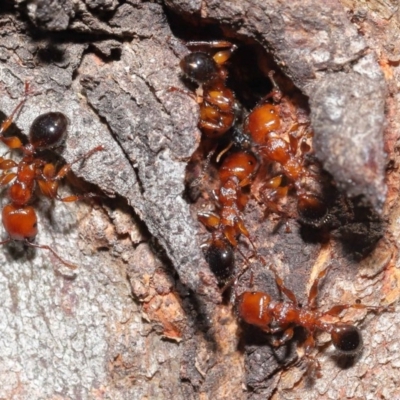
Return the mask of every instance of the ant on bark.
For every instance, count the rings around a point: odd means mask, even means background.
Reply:
[[[323,225],[327,217],[328,210],[324,196],[324,188],[321,174],[322,172],[318,165],[313,165],[318,169],[313,172],[305,156],[310,154],[310,147],[307,141],[312,135],[303,128],[300,123],[294,122],[289,129],[282,127],[281,109],[282,93],[275,81],[273,76],[274,72],[270,72],[269,77],[273,85],[273,89],[250,113],[247,117],[244,124],[244,132],[249,134],[260,157],[267,163],[274,163],[280,165],[280,172],[265,183],[262,188],[270,190],[265,199],[269,208],[273,211],[280,212],[277,202],[278,199],[286,196],[292,187],[295,191],[297,198],[297,211],[300,218],[303,222],[318,226]],[[283,136],[287,134],[288,140]],[[273,103],[269,102],[272,98]]]
[[[320,272],[311,287],[306,306],[300,306],[293,292],[286,287],[274,268],[269,269],[274,273],[276,283],[280,292],[285,294],[288,300],[284,301],[274,301],[268,293],[260,292],[245,291],[237,297],[236,302],[237,316],[248,324],[256,326],[269,334],[283,333],[280,338],[272,340],[271,344],[277,348],[292,339],[295,327],[302,327],[306,333],[306,338],[304,342],[304,354],[302,358],[306,358],[314,365],[317,376],[319,376],[320,364],[311,353],[316,346],[315,335],[318,330],[329,333],[334,347],[342,354],[349,356],[354,356],[360,352],[363,343],[361,332],[357,327],[349,323],[337,322],[326,322],[325,317],[338,317],[341,312],[351,308],[368,310],[378,313],[385,311],[394,311],[393,306],[369,306],[362,304],[349,304],[335,305],[325,312],[317,311],[317,304],[318,286],[321,280],[326,275],[327,269]]]
[[[204,225],[212,231],[212,237],[208,243],[206,258],[212,271],[217,278],[220,284],[224,284],[232,275],[234,264],[234,253],[233,249],[237,247],[237,237],[241,234],[245,235],[252,243],[242,218],[242,212],[248,201],[248,195],[244,193],[243,188],[251,184],[258,167],[258,160],[251,151],[238,151],[229,154],[225,157],[218,169],[219,189],[215,195],[217,199],[218,213],[199,213],[198,218]],[[199,127],[209,145],[203,145],[207,152],[206,168],[223,136],[231,130],[240,115],[239,105],[232,90],[226,87],[227,71],[224,65],[236,49],[234,44],[225,41],[203,42],[188,42],[188,47],[226,48],[212,55],[208,52],[198,51],[191,52],[181,60],[180,65],[183,75],[198,85],[196,92],[196,99],[200,107]],[[231,144],[218,155],[218,161],[231,146]],[[191,186],[196,185],[204,178],[202,176],[194,181]]]
[[[19,102],[11,114],[0,126],[0,141],[12,150],[17,149],[22,150],[23,158],[18,162],[0,156],[0,170],[4,172],[0,177],[0,186],[10,185],[8,192],[9,203],[4,206],[2,212],[2,223],[9,238],[0,242],[0,246],[15,240],[21,241],[28,246],[48,250],[65,265],[74,270],[76,266],[62,259],[50,246],[32,243],[38,232],[36,211],[30,204],[33,199],[37,185],[44,196],[64,202],[72,202],[89,197],[91,195],[60,197],[58,193],[59,183],[71,169],[72,165],[85,160],[97,152],[104,150],[104,146],[98,146],[64,166],[57,172],[55,165],[46,161],[40,151],[52,149],[62,144],[67,134],[68,119],[62,112],[49,112],[38,116],[33,122],[30,128],[28,144],[24,145],[17,136],[5,137],[4,134],[13,122],[15,116],[22,108],[31,92],[30,85],[26,81],[24,98]]]
[[[225,41],[217,41],[209,42],[195,41],[187,43],[188,47],[226,48],[228,50],[222,50],[213,55],[200,51],[191,52],[181,60],[180,65],[182,71],[185,77],[194,82],[199,86],[196,92],[196,99],[200,106],[199,128],[206,137],[211,139],[218,138],[225,134],[234,124],[239,111],[238,103],[233,92],[226,86],[227,70],[223,67],[237,47],[232,43]]]
[[[216,276],[220,283],[223,284],[232,276],[234,265],[234,254],[233,249],[238,247],[237,238],[241,233],[249,240],[253,248],[256,249],[242,218],[242,213],[247,203],[249,196],[243,192],[243,188],[251,184],[254,176],[257,170],[258,164],[256,157],[252,153],[242,151],[232,153],[227,156],[222,163],[218,172],[220,184],[221,185],[217,195],[217,199],[219,208],[219,214],[211,213],[199,213],[198,218],[206,227],[212,230],[212,236],[209,242],[206,252],[206,258],[212,271]]]

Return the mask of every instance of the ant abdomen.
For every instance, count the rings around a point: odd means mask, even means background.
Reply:
[[[180,67],[183,73],[191,80],[199,84],[202,84],[208,82],[218,75],[219,68],[212,56],[206,53],[202,52],[192,52],[184,57],[180,62]]]
[[[235,260],[233,248],[226,240],[216,239],[211,242],[206,251],[205,256],[211,270],[216,277],[219,284],[223,284],[230,279],[233,273]]]
[[[35,210],[30,206],[20,207],[13,204],[8,204],[4,206],[2,213],[2,219],[3,225],[7,233],[12,240],[20,240],[18,241],[26,240],[30,240],[34,239],[38,232],[37,225],[37,218]]]
[[[62,112],[48,112],[37,117],[32,123],[29,134],[29,140],[31,145],[37,150],[50,148],[58,146],[65,140],[68,124],[68,119]]]
[[[363,342],[361,333],[359,329],[353,325],[343,324],[337,323],[339,324],[334,325],[332,330],[331,335],[332,342],[335,348],[340,352],[346,355],[355,355],[360,352]]]

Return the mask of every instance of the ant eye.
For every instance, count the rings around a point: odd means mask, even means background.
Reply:
[[[29,135],[30,142],[35,149],[44,149],[54,147],[60,145],[65,138],[68,124],[68,119],[62,112],[50,112],[38,116],[32,123]]]
[[[337,350],[345,354],[349,355],[353,355],[357,354],[360,350],[362,346],[362,338],[360,330],[354,326],[350,325],[338,324],[334,330],[331,334],[332,342]]]
[[[180,62],[180,66],[184,74],[190,79],[200,84],[208,81],[214,77],[218,72],[218,67],[216,63],[212,57],[205,53],[199,52],[193,52],[184,57]]]

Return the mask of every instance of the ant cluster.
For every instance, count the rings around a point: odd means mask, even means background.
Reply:
[[[296,113],[288,111],[290,105],[275,81],[273,72],[269,73],[273,88],[250,112],[246,113],[227,84],[228,73],[226,63],[236,49],[235,45],[225,41],[210,42],[190,42],[187,46],[201,50],[192,52],[181,60],[180,66],[184,77],[196,85],[195,98],[199,104],[199,127],[203,135],[201,147],[205,161],[205,166],[200,176],[190,185],[197,187],[203,181],[211,159],[217,151],[216,163],[218,188],[214,191],[215,211],[198,213],[198,219],[212,234],[205,246],[205,258],[223,290],[234,284],[236,293],[238,281],[243,272],[235,272],[235,250],[239,253],[249,267],[249,261],[238,247],[238,239],[242,234],[251,245],[254,257],[267,267],[265,259],[259,254],[245,222],[244,211],[256,182],[261,182],[256,198],[262,203],[267,213],[274,213],[283,218],[294,217],[304,225],[322,229],[330,222],[330,200],[327,194],[333,187],[329,178],[313,155],[311,143],[313,134],[308,123],[296,119]],[[248,324],[253,325],[270,334],[283,333],[280,338],[271,343],[276,346],[280,346],[292,338],[294,327],[299,326],[305,329],[304,357],[312,360],[318,372],[319,364],[311,355],[315,345],[315,331],[323,331],[330,334],[333,345],[341,352],[348,355],[355,355],[362,346],[361,333],[357,327],[340,322],[324,322],[327,316],[339,317],[341,312],[352,307],[379,312],[392,308],[370,307],[359,304],[334,306],[326,312],[319,312],[316,303],[319,282],[326,272],[322,271],[312,285],[306,306],[300,306],[293,292],[286,287],[273,266],[267,266],[274,276],[279,291],[285,295],[287,300],[275,301],[269,293],[248,291],[234,296],[238,317]],[[294,205],[289,211],[288,204]],[[222,145],[222,150],[216,151]]]
[[[89,194],[83,196],[73,195],[62,197],[58,194],[59,183],[68,173],[73,165],[90,157],[96,152],[103,150],[103,146],[98,146],[64,166],[57,171],[56,166],[52,163],[47,161],[45,151],[54,149],[62,144],[67,136],[68,119],[62,112],[49,112],[38,116],[33,122],[30,128],[28,142],[25,146],[17,136],[3,136],[12,124],[14,119],[25,103],[31,91],[28,81],[25,85],[24,98],[19,102],[11,114],[0,126],[0,141],[6,145],[10,150],[20,150],[23,155],[19,162],[0,156],[0,186],[9,185],[8,192],[8,203],[2,209],[2,223],[8,238],[0,242],[1,245],[14,241],[23,242],[26,246],[48,250],[65,265],[74,270],[76,266],[62,259],[50,246],[37,244],[33,242],[38,232],[38,224],[36,212],[32,205],[37,187],[43,195],[53,200],[64,202],[73,202],[93,196]]]

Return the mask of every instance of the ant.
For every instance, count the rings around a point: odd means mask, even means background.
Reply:
[[[238,247],[237,236],[243,234],[255,248],[242,218],[242,212],[248,201],[248,195],[243,192],[243,188],[251,184],[258,167],[258,163],[257,159],[253,153],[244,151],[239,151],[230,154],[224,159],[218,171],[219,177],[219,181],[221,185],[217,194],[217,198],[219,209],[219,215],[212,213],[199,213],[198,218],[206,227],[212,230],[212,236],[206,251],[206,258],[212,271],[216,276],[220,283],[224,283],[231,277],[234,266],[234,258],[233,249]]]
[[[273,85],[273,90],[250,112],[244,123],[244,132],[249,135],[263,160],[270,164],[275,163],[279,165],[281,169],[280,173],[267,181],[263,187],[271,190],[266,199],[269,206],[274,212],[279,212],[276,202],[276,198],[285,197],[291,188],[295,189],[297,200],[297,208],[300,219],[318,227],[326,221],[328,211],[322,185],[321,168],[314,172],[307,163],[306,155],[310,155],[310,147],[305,140],[313,135],[302,130],[299,123],[294,123],[288,130],[288,141],[283,136],[287,129],[282,127],[281,110],[282,93],[273,77],[273,71],[268,75]],[[294,131],[302,131],[301,135],[295,136]],[[269,102],[271,98],[274,104]]]
[[[239,105],[232,90],[227,87],[225,83],[228,74],[224,65],[236,49],[236,45],[226,41],[216,41],[210,42],[194,41],[186,44],[190,47],[228,48],[225,50],[221,50],[212,56],[208,53],[200,51],[192,52],[187,55],[181,60],[180,65],[182,71],[185,77],[194,82],[199,86],[196,92],[196,99],[200,106],[199,128],[206,137],[213,139],[218,138],[225,134],[234,124],[239,112]]]
[[[237,236],[243,234],[251,241],[241,215],[248,200],[248,195],[244,193],[243,188],[251,184],[258,167],[258,160],[251,151],[239,151],[228,154],[223,160],[218,169],[220,187],[216,196],[219,209],[217,213],[199,213],[198,219],[213,232],[206,251],[206,258],[212,271],[220,284],[224,284],[232,275],[234,264],[234,254],[233,249],[237,247]],[[207,150],[206,169],[215,151],[215,142],[219,143],[220,138],[233,128],[240,113],[239,105],[232,90],[226,87],[227,71],[224,66],[237,47],[232,43],[225,41],[204,42],[199,41],[187,43],[188,47],[225,48],[212,55],[208,52],[198,51],[191,52],[181,60],[180,66],[184,76],[198,85],[196,92],[196,99],[200,106],[200,115],[198,125],[204,136],[205,141],[214,142],[214,150]],[[218,155],[217,161],[230,149],[232,143]],[[193,182],[191,186],[198,184],[204,178],[200,177]],[[207,145],[202,145],[207,149]]]
[[[59,183],[71,169],[73,164],[87,159],[97,152],[104,150],[104,146],[98,146],[64,166],[57,173],[55,165],[46,161],[40,151],[52,149],[62,144],[67,135],[68,119],[62,112],[49,112],[38,116],[33,122],[30,128],[28,144],[24,145],[17,136],[5,137],[4,134],[12,123],[15,116],[22,108],[31,92],[29,83],[26,81],[24,98],[20,101],[11,114],[0,126],[0,141],[13,150],[18,149],[22,151],[24,157],[18,162],[0,156],[0,170],[4,172],[0,177],[0,186],[10,185],[8,192],[9,203],[2,208],[2,223],[9,237],[5,240],[0,242],[0,245],[6,244],[12,241],[20,241],[29,246],[48,250],[65,265],[73,270],[77,267],[64,260],[49,246],[32,243],[38,232],[36,211],[30,204],[34,196],[37,185],[44,196],[64,202],[72,202],[89,197],[73,195],[61,198],[58,193]]]
[[[295,327],[302,327],[306,332],[306,338],[304,344],[304,357],[310,360],[316,368],[317,377],[320,375],[320,363],[310,354],[316,346],[314,337],[317,330],[329,333],[334,347],[341,353],[348,356],[354,356],[360,352],[362,347],[362,337],[360,329],[351,324],[340,322],[325,322],[325,317],[338,317],[342,311],[353,308],[367,310],[379,313],[383,311],[395,311],[392,306],[368,306],[361,304],[350,304],[335,305],[325,312],[317,312],[317,300],[319,282],[326,275],[327,269],[320,272],[311,287],[306,305],[301,308],[293,292],[284,286],[283,281],[278,275],[274,268],[269,269],[274,272],[276,283],[280,291],[284,293],[289,300],[283,301],[274,301],[268,293],[246,291],[239,295],[236,301],[237,314],[244,322],[256,326],[269,334],[283,333],[281,337],[272,341],[272,346],[279,347],[292,339]]]

